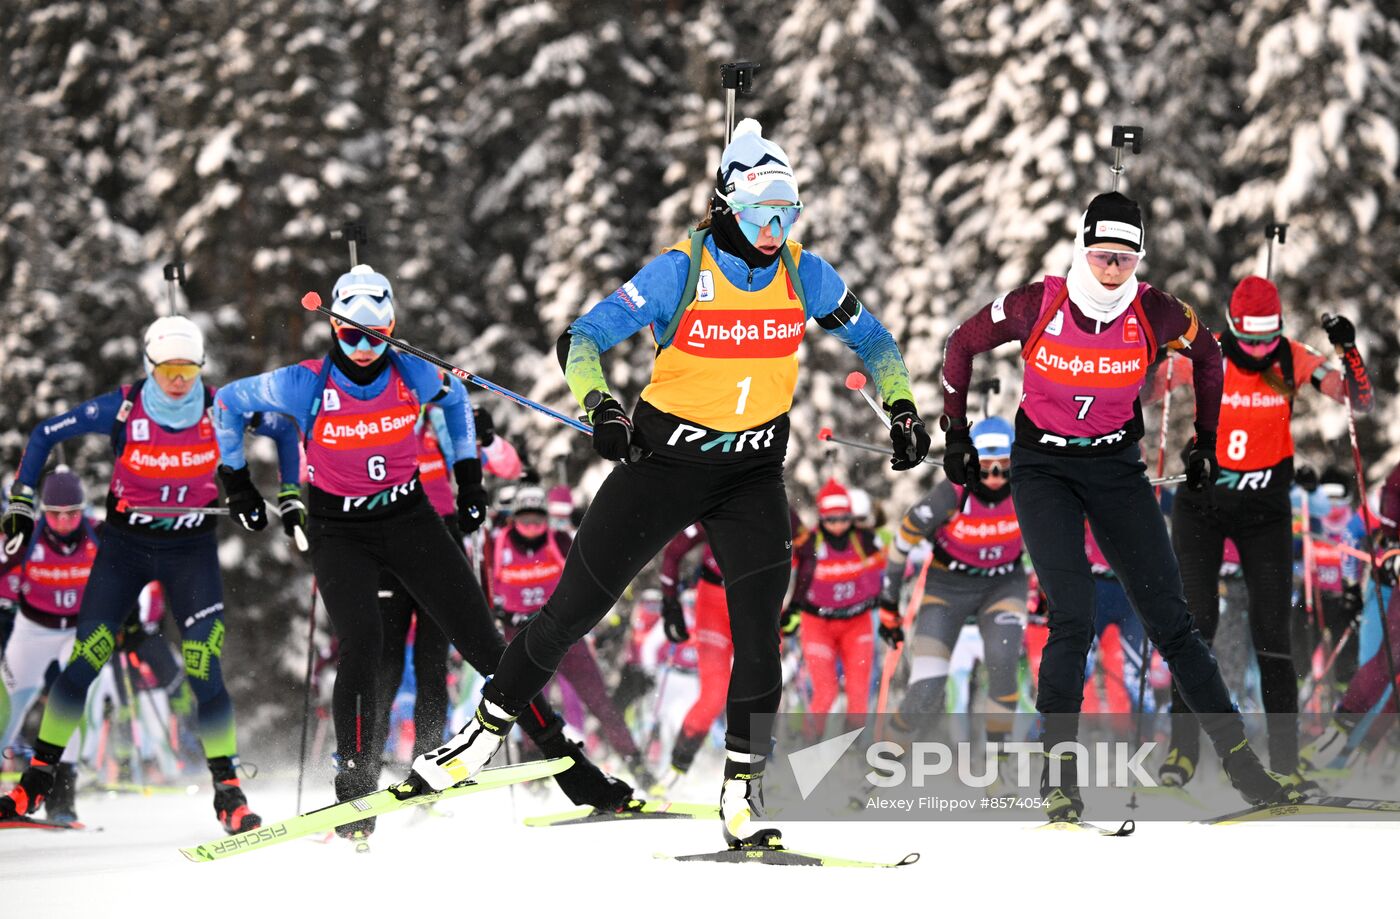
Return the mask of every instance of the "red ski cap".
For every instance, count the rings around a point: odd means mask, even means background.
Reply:
[[[830,479],[817,494],[817,504],[819,515],[823,517],[850,516],[852,512],[852,504],[849,494],[845,488],[834,479]]]
[[[1241,280],[1233,292],[1229,307],[1229,325],[1236,337],[1248,340],[1268,340],[1280,334],[1282,326],[1280,298],[1276,286],[1266,279],[1256,276],[1248,276]]]

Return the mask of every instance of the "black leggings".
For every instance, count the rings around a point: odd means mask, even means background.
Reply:
[[[1285,717],[1298,711],[1298,677],[1292,657],[1290,626],[1293,576],[1292,515],[1287,491],[1271,494],[1247,493],[1217,488],[1213,505],[1201,497],[1182,491],[1174,504],[1172,540],[1179,562],[1188,605],[1206,644],[1212,643],[1219,621],[1219,576],[1225,538],[1232,539],[1237,547],[1248,594],[1249,624],[1260,673],[1263,706],[1270,716],[1269,744],[1270,766],[1275,772],[1292,773],[1297,767],[1298,746],[1296,719]],[[1199,748],[1199,738],[1189,719],[1174,719],[1173,745],[1191,755]],[[1174,683],[1173,712],[1188,710]]]
[[[588,633],[615,604],[634,577],[683,527],[701,521],[724,577],[734,652],[727,702],[729,747],[744,752],[768,752],[770,725],[751,731],[750,717],[774,715],[782,692],[778,621],[791,570],[791,533],[781,460],[769,459],[701,465],[653,455],[636,465],[617,466],[602,485],[581,524],[558,585],[546,606],[511,641],[491,687],[504,700],[530,699],[537,695],[555,674],[568,648]]]
[[[1081,535],[1086,516],[1096,539],[1154,645],[1158,648],[1194,712],[1221,713],[1202,718],[1215,746],[1222,755],[1244,738],[1243,725],[1208,647],[1194,625],[1183,594],[1181,579],[1164,521],[1136,444],[1110,455],[1073,457],[1042,454],[1018,445],[1013,447],[1011,489],[1024,542],[1049,603],[1049,634],[1039,672],[1038,710],[1046,715],[1044,744],[1074,739],[1082,698],[1087,655],[1094,638],[1096,588]]]
[[[342,520],[313,516],[310,521],[311,560],[321,594],[339,642],[340,657],[333,695],[333,714],[339,755],[344,762],[358,756],[376,772],[383,746],[381,705],[387,692],[381,686],[380,671],[385,628],[377,596],[382,572],[392,572],[413,599],[415,608],[438,625],[472,668],[487,676],[496,670],[505,646],[465,555],[427,501],[385,517],[366,521]],[[559,720],[545,702],[535,699],[519,722],[529,735],[535,736]]]

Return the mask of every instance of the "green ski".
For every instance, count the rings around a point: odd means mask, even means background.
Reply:
[[[1361,817],[1369,816],[1380,819],[1400,820],[1400,801],[1333,796],[1321,796],[1298,803],[1279,805],[1259,805],[1199,822],[1210,825],[1235,824],[1284,817],[1320,818],[1344,816]]]
[[[573,760],[561,757],[484,770],[475,779],[439,792],[425,792],[401,798],[395,795],[409,792],[410,786],[404,783],[334,804],[275,823],[178,851],[193,862],[212,861],[267,847],[320,832],[329,831],[343,824],[407,808],[421,806],[442,800],[554,775],[570,767]]]
[[[550,827],[638,819],[718,819],[718,808],[714,805],[661,801],[645,801],[633,799],[622,811],[606,811],[585,807],[559,813],[526,818],[524,824],[530,827]]]
[[[657,852],[654,858],[688,862],[713,862],[743,864],[760,864],[790,866],[865,868],[890,868],[911,865],[919,860],[919,853],[911,853],[896,862],[887,862],[858,860],[791,850],[782,845],[780,832],[776,830],[765,830],[733,843],[729,848],[717,852],[675,856]]]

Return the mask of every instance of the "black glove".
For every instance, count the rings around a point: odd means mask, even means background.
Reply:
[[[799,604],[793,603],[783,611],[780,619],[779,628],[781,634],[785,636],[791,636],[796,634],[800,627],[803,610]]]
[[[890,467],[896,471],[912,469],[919,465],[927,455],[932,441],[913,403],[907,400],[899,400],[887,407],[891,423],[889,432],[894,454]]]
[[[1294,482],[1306,492],[1311,493],[1315,491],[1319,484],[1319,478],[1318,474],[1314,468],[1305,464],[1296,467],[1294,477]]]
[[[232,517],[247,531],[260,531],[266,528],[268,521],[265,502],[261,494],[251,480],[250,470],[246,465],[239,469],[232,469],[223,465],[219,465],[217,472],[225,494],[225,501]]]
[[[1186,484],[1189,490],[1197,492],[1213,488],[1219,469],[1216,453],[1216,434],[1212,432],[1206,435],[1197,434],[1191,443],[1186,454]]]
[[[304,534],[307,526],[307,511],[303,501],[300,485],[293,483],[282,483],[277,494],[278,508],[282,529],[289,538],[294,538],[296,530],[300,528]]]
[[[1355,342],[1355,329],[1353,323],[1343,315],[1324,315],[1322,326],[1328,337],[1330,343],[1335,346],[1343,348],[1354,346]]]
[[[479,406],[473,406],[473,417],[478,446],[485,447],[490,446],[495,438],[494,420],[488,410]]]
[[[593,429],[593,447],[598,454],[605,459],[617,462],[624,462],[630,459],[633,431],[631,419],[616,400],[608,395],[591,414],[590,419]]]
[[[945,433],[945,448],[943,463],[946,476],[953,484],[966,487],[979,480],[980,474],[980,462],[978,452],[972,442],[969,428],[964,420],[952,422],[945,416],[942,423]]]
[[[880,623],[878,627],[878,635],[891,648],[898,648],[905,642],[905,636],[898,611],[894,609],[886,608],[882,603],[880,614]]]
[[[452,467],[457,488],[456,500],[458,525],[464,534],[472,534],[481,527],[487,516],[488,504],[488,496],[482,484],[482,467],[479,458],[457,460]]]
[[[0,516],[0,534],[3,534],[4,547],[7,553],[12,556],[18,555],[34,532],[36,514],[34,494],[29,490],[20,491],[21,486],[17,485],[11,492],[8,506],[3,516]],[[17,536],[17,540],[12,546],[11,543]]]
[[[682,604],[677,596],[662,595],[661,614],[663,622],[663,631],[669,641],[679,644],[688,641],[690,636],[684,615]]]
[[[1363,607],[1363,595],[1360,583],[1349,582],[1344,585],[1342,601],[1343,612],[1348,622],[1354,622],[1360,617]]]

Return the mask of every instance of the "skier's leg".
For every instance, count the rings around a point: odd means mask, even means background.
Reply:
[[[688,771],[710,727],[725,708],[733,656],[728,609],[723,586],[700,580],[696,588],[695,613],[695,636],[700,688],[699,695],[686,713],[672,751],[672,768],[681,773]]]
[[[801,646],[803,659],[811,681],[812,690],[807,716],[804,720],[803,733],[809,740],[816,740],[822,735],[829,712],[838,692],[838,681],[836,661],[837,649],[833,634],[833,623],[811,613],[803,612],[798,635]]]
[[[1292,608],[1292,540],[1290,510],[1285,494],[1281,496],[1274,515],[1250,520],[1247,527],[1240,527],[1235,539],[1248,592],[1250,628],[1259,668],[1262,698],[1268,721],[1269,764],[1273,771],[1289,775],[1298,769],[1298,676],[1292,655],[1290,623]]]
[[[382,636],[378,671],[379,689],[382,697],[377,704],[377,722],[376,736],[383,738],[386,746],[381,755],[388,757],[393,704],[403,680],[408,635],[414,619],[414,602],[408,592],[391,572],[385,570],[380,573],[378,588],[378,603],[382,626]],[[415,735],[415,757],[419,751],[419,745]],[[436,737],[426,748],[438,745]]]
[[[847,728],[859,727],[857,716],[867,712],[869,705],[869,695],[874,646],[874,620],[867,612],[839,622],[838,640],[844,678],[844,686],[847,702]]]

